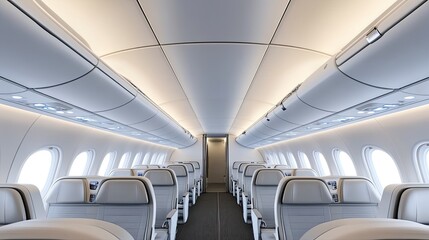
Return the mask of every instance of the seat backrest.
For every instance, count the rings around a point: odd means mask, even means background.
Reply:
[[[244,162],[239,164],[239,167],[237,171],[237,186],[241,188],[242,188],[243,184],[243,180],[244,168],[249,164],[251,163],[249,163]]]
[[[232,178],[233,180],[237,180],[238,178],[238,171],[239,165],[243,162],[239,161],[237,161],[233,163],[232,168]]]
[[[317,172],[313,169],[309,168],[300,168],[296,169],[292,169],[291,177],[292,176],[317,176],[315,177],[319,176]]]
[[[190,162],[194,167],[195,174],[194,174],[196,179],[198,179],[198,181],[201,177],[201,172],[200,163],[197,161],[190,161]]]
[[[385,218],[398,218],[398,209],[402,194],[408,189],[423,188],[429,189],[429,184],[415,183],[406,183],[404,184],[392,184],[385,187],[382,194],[381,200],[379,204],[378,211],[378,217]]]
[[[333,219],[350,218],[375,218],[377,215],[378,204],[380,201],[380,196],[373,183],[369,179],[362,177],[339,177],[337,183],[333,184],[331,180],[327,185],[333,187],[337,186],[336,193],[331,192],[335,203],[331,207],[331,214]]]
[[[112,169],[109,174],[109,176],[123,177],[124,176],[133,176],[134,174],[132,169],[126,168],[115,168],[117,169]]]
[[[186,166],[182,164],[171,164],[167,166],[168,169],[172,169],[175,173],[177,179],[178,187],[178,192],[179,196],[183,196],[189,189],[189,178]]]
[[[195,171],[194,167],[191,163],[187,162],[183,162],[182,164],[184,164],[187,168],[189,179],[189,188],[192,188],[195,184]]]
[[[330,205],[332,201],[331,195],[325,181],[319,178],[311,177],[285,177],[280,182],[276,193],[275,202],[275,221],[278,232],[279,239],[284,240],[299,239],[306,231],[319,224],[331,220],[330,209]]]
[[[136,239],[150,239],[154,233],[155,215],[155,198],[154,191],[150,182],[147,178],[141,177],[95,177],[95,179],[90,177],[65,177],[56,180],[49,190],[45,199],[47,206],[48,218],[86,218],[103,220],[118,225],[126,230]]]
[[[11,218],[14,212],[17,214],[15,217],[21,216],[20,213],[22,211],[21,206],[21,201],[25,208],[25,213],[26,219],[46,219],[46,212],[44,207],[43,202],[39,189],[35,186],[31,184],[0,184],[0,191],[3,191],[3,196],[0,196],[0,206],[6,207],[8,209],[7,212],[2,212],[5,210],[0,208],[0,215],[4,217],[1,223],[0,221],[0,225],[11,223],[13,218]],[[17,200],[16,204],[11,202],[12,198],[13,199]],[[18,199],[16,193],[20,195],[21,200]]]
[[[10,224],[16,222],[27,220],[27,215],[23,197],[16,189],[10,188],[0,188],[0,226]]]
[[[429,226],[429,207],[428,203],[429,197],[429,188],[408,188],[403,191],[400,198],[397,213],[397,218],[400,219],[412,221],[424,224]]]
[[[242,178],[242,185],[243,193],[244,193],[251,196],[251,190],[253,173],[258,169],[265,168],[265,166],[264,165],[254,164],[249,164],[244,167]]]
[[[144,176],[151,181],[155,193],[156,201],[156,216],[155,227],[158,228],[162,227],[168,213],[173,209],[178,209],[178,187],[175,172],[171,169],[163,168],[161,169],[150,169],[146,170]]]
[[[283,172],[278,169],[262,168],[255,170],[253,175],[251,192],[253,209],[254,208],[260,212],[265,223],[267,228],[275,228],[274,211],[274,202],[275,196],[279,183],[284,176]]]

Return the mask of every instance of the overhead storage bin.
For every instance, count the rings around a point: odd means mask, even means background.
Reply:
[[[291,123],[280,118],[273,112],[269,115],[269,117],[270,121],[267,121],[263,123],[268,127],[277,131],[278,132],[284,132],[294,128],[298,127],[299,125]],[[280,107],[281,109],[281,106]]]
[[[268,137],[281,133],[281,131],[276,130],[267,126],[271,121],[271,117],[267,116],[269,117],[265,118],[262,119],[254,125],[253,124],[253,129],[261,134],[261,136],[264,136],[264,138]]]
[[[95,66],[75,51],[40,26],[8,1],[0,1],[0,30],[1,36],[0,53],[0,76],[29,88],[36,88],[47,87],[64,83],[79,78],[92,70]]]
[[[333,112],[338,112],[355,105],[379,96],[388,92],[389,90],[372,87],[352,79],[348,77],[338,70],[335,62],[335,58],[331,58],[325,65],[321,67],[307,79],[303,82],[297,91],[297,94],[300,100],[313,107],[321,110]]]
[[[163,127],[167,125],[168,123],[165,119],[165,118],[159,115],[156,115],[147,120],[139,123],[130,125],[130,126],[145,132],[150,132]]]
[[[417,7],[421,1],[408,1],[403,6],[404,10],[401,6],[380,22],[370,34],[379,36],[372,39],[368,39],[368,35],[362,36],[360,41],[367,39],[371,43],[356,53],[352,53],[344,52],[345,55],[352,56],[338,67],[340,70],[350,77],[368,85],[383,88],[394,89],[398,89],[429,77],[429,30],[428,26],[429,18],[429,3],[426,2],[410,13],[410,3]],[[357,51],[353,47],[349,50]]]
[[[303,125],[314,121],[332,114],[332,112],[323,111],[312,107],[307,104],[303,102],[297,97],[296,93],[292,93],[284,102],[283,100],[283,106],[287,109],[283,111],[280,107],[279,107],[274,110],[274,114],[285,121],[299,125]]]
[[[26,91],[26,89],[12,82],[5,80],[0,77],[0,94],[6,94],[17,93],[21,92]]]
[[[130,102],[134,97],[134,95],[128,91],[114,80],[98,69],[95,69],[80,79],[61,85],[49,88],[35,89],[38,91],[63,101],[87,110],[93,112],[105,111],[117,108]]]
[[[142,96],[138,95],[138,96],[128,103],[122,106],[112,110],[98,113],[100,115],[113,120],[127,125],[139,123],[147,120],[154,116],[159,110],[154,107],[149,101]]]
[[[400,90],[402,91],[410,94],[423,95],[429,95],[429,79],[427,79],[425,80],[420,82],[412,85],[406,88]]]

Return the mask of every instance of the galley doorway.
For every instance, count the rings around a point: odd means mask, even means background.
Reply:
[[[204,140],[205,145],[203,149],[205,150],[205,167],[206,165],[205,174],[206,184],[205,188],[206,192],[226,192],[228,184],[227,168],[228,164],[228,135],[219,135],[213,136],[207,135]]]

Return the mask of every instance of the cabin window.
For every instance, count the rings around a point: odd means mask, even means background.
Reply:
[[[378,148],[374,147],[366,147],[364,150],[364,155],[368,164],[370,171],[374,181],[379,188],[379,190],[383,190],[385,186],[395,183],[401,183],[402,181],[396,164],[393,158],[389,154],[382,150]]]
[[[158,158],[158,153],[154,153],[152,156],[151,161],[150,159],[150,164],[156,164],[157,156]]]
[[[132,166],[140,165],[141,163],[142,153],[140,152],[136,154],[133,161]]]
[[[163,154],[159,154],[157,162],[158,165],[162,165],[164,163],[166,156],[166,155],[164,152]]]
[[[279,154],[280,164],[288,166],[289,165],[283,153],[281,151]]]
[[[74,160],[72,165],[69,171],[69,176],[80,176],[87,175],[89,171],[93,158],[93,151],[89,150],[89,151],[82,152],[78,155],[76,157]]]
[[[118,169],[119,168],[125,168],[129,167],[130,153],[131,152],[128,152],[123,154],[119,163]]]
[[[416,154],[417,159],[416,164],[423,178],[424,182],[429,182],[429,143],[425,143],[418,146]]]
[[[103,159],[102,163],[100,166],[98,173],[99,176],[107,176],[109,172],[113,167],[113,165],[116,154],[115,152],[111,152],[107,154],[106,154],[104,158]]]
[[[17,183],[24,184],[32,184],[36,186],[40,191],[43,196],[46,192],[55,175],[56,168],[58,164],[60,156],[60,150],[54,147],[47,147],[39,150],[30,155],[24,163],[20,171]]]
[[[316,162],[317,168],[318,166],[319,174],[322,176],[326,176],[331,175],[331,173],[329,167],[325,158],[323,154],[319,152],[315,151],[317,152],[314,152],[314,158]]]
[[[294,156],[291,152],[288,152],[287,155],[289,163],[289,164],[292,168],[296,168],[298,167],[297,164],[296,160]]]
[[[334,149],[333,154],[333,156],[337,164],[340,174],[346,176],[357,176],[356,170],[353,162],[351,158],[347,153],[343,151],[338,149]]]
[[[298,154],[300,161],[301,167],[304,168],[311,168],[311,165],[309,160],[306,154],[302,152],[299,152]]]
[[[144,157],[142,163],[143,165],[151,163],[150,162],[150,154],[151,156],[150,152],[147,152]]]

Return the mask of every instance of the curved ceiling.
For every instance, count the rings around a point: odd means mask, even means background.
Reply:
[[[174,1],[162,0],[129,0],[125,1],[105,0],[36,0],[41,6],[46,5],[52,12],[74,30],[93,53],[118,73],[130,81],[163,110],[194,135],[206,133],[227,133],[238,135],[254,123],[279,102],[293,89],[343,48],[396,1],[392,0],[377,1],[369,0],[301,0],[279,1],[241,0],[178,0]]]

